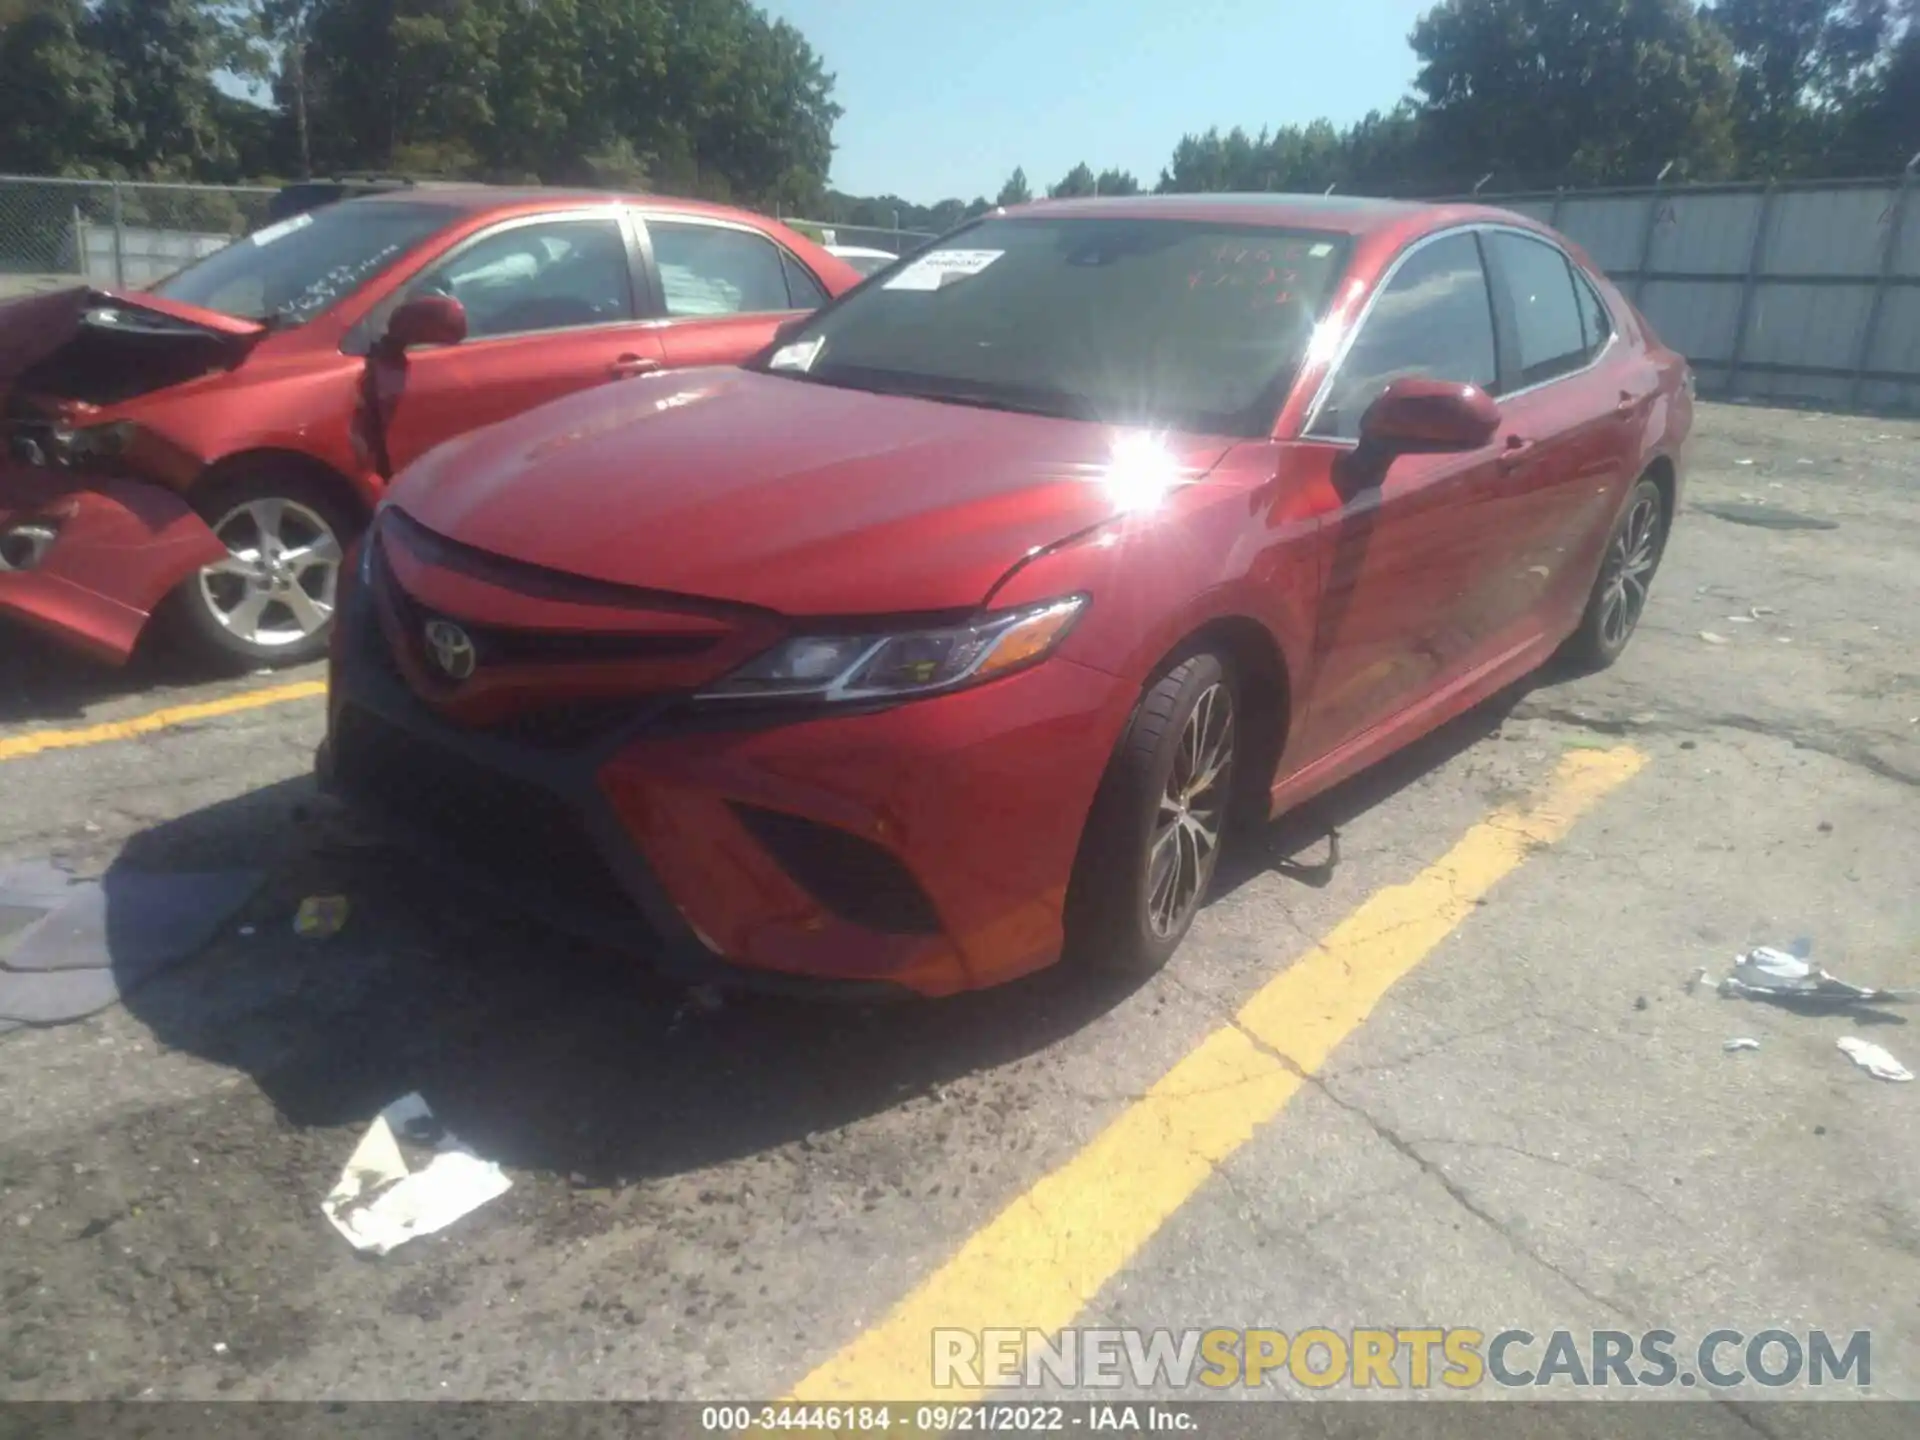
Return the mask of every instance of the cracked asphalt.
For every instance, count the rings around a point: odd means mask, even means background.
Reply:
[[[1676,1331],[1684,1345],[1714,1329],[1872,1331],[1872,1395],[1920,1399],[1920,1088],[1873,1081],[1835,1048],[1840,1035],[1862,1034],[1920,1068],[1920,1041],[1895,1008],[1812,1016],[1686,990],[1751,944],[1810,940],[1815,961],[1860,984],[1920,986],[1920,586],[1920,423],[1704,405],[1683,512],[1640,635],[1612,672],[1523,687],[1243,844],[1172,969],[1132,990],[1061,975],[953,1002],[858,1009],[759,1000],[693,1009],[616,957],[575,947],[447,889],[400,853],[365,847],[313,798],[308,773],[320,704],[305,699],[0,763],[0,864],[51,855],[87,874],[116,859],[161,869],[263,863],[269,883],[212,949],[85,1023],[0,1038],[0,1398],[774,1398],[854,1341],[1038,1179],[1059,1168],[1370,897],[1419,875],[1495,808],[1525,803],[1576,750],[1631,745],[1647,764],[1504,878],[1087,1302],[1077,1324],[1165,1328],[1452,1326]],[[355,1255],[317,1208],[372,1114],[418,1088],[455,1132],[508,1168],[513,1190],[449,1230],[374,1261]],[[290,679],[200,682],[160,652],[110,676],[12,630],[0,635],[0,738],[98,724]],[[340,892],[354,904],[345,932],[324,944],[295,940],[289,918],[302,895]],[[1799,1433],[1728,1409],[1723,1433]]]

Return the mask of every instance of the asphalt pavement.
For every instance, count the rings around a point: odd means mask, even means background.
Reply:
[[[157,650],[116,675],[15,631],[0,632],[0,863],[51,858],[78,871],[265,866],[268,883],[211,949],[85,1022],[0,1038],[0,1398],[905,1398],[930,1393],[929,1327],[1301,1330],[1383,1327],[1676,1332],[1682,1351],[1710,1330],[1871,1333],[1871,1396],[1920,1399],[1920,1087],[1871,1079],[1835,1046],[1857,1034],[1920,1068],[1920,1041],[1896,1005],[1814,1016],[1687,989],[1752,945],[1809,941],[1815,962],[1865,985],[1920,985],[1920,650],[1920,423],[1705,405],[1687,499],[1644,626],[1624,660],[1602,676],[1544,679],[1498,700],[1243,845],[1172,968],[1135,988],[1059,973],[978,997],[867,1008],[752,999],[711,1008],[445,885],[402,853],[367,846],[314,796],[308,770],[322,724],[313,671],[206,682]],[[504,1197],[378,1260],[354,1252],[319,1206],[380,1107],[411,1090],[514,1183]],[[291,933],[300,899],[335,892],[353,905],[344,931],[321,943]],[[1380,1389],[1317,1388],[1281,1365],[1260,1393],[1351,1399]],[[1807,1397],[1804,1379],[1734,1398]]]

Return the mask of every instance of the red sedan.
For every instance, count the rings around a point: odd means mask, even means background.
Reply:
[[[783,333],[748,367],[687,372],[562,401],[439,449],[401,478],[356,560],[333,657],[325,783],[424,839],[433,852],[587,933],[650,946],[670,971],[899,986],[931,996],[1009,980],[1073,951],[1093,963],[1144,971],[1166,962],[1202,904],[1231,814],[1275,815],[1386,755],[1564,651],[1593,666],[1619,656],[1638,623],[1678,499],[1692,372],[1578,250],[1550,230],[1502,210],[1333,199],[1199,196],[1057,202],[987,215]]]
[[[156,605],[171,593],[182,629],[211,654],[251,666],[311,660],[325,651],[342,558],[396,471],[448,438],[573,392],[656,371],[743,360],[766,346],[780,322],[856,285],[859,274],[798,234],[755,215],[696,202],[590,193],[435,187],[340,202],[269,226],[139,294],[74,289],[0,304],[0,613],[43,627],[112,662],[126,659]]]

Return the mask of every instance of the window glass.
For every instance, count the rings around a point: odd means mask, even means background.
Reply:
[[[1583,366],[1587,350],[1571,269],[1561,252],[1548,244],[1509,232],[1491,232],[1489,239],[1510,300],[1517,333],[1519,386],[1535,385]]]
[[[781,258],[785,268],[789,302],[792,309],[813,309],[825,304],[829,297],[824,289],[806,268],[790,255],[782,251]]]
[[[607,323],[632,317],[631,280],[626,246],[619,225],[611,219],[572,219],[517,225],[482,237],[412,283],[408,295],[447,294],[460,301],[467,313],[470,339]]]
[[[247,236],[155,285],[157,294],[248,319],[272,322],[282,327],[301,325],[351,294],[450,223],[460,212],[438,204],[385,201],[341,202],[297,215]]]
[[[1313,230],[1134,217],[1049,217],[1042,213],[987,219],[952,234],[818,314],[766,362],[771,371],[803,381],[986,407],[1214,433],[1265,435],[1302,358],[1350,247],[1346,235]]]
[[[1587,359],[1592,359],[1603,349],[1613,333],[1611,317],[1596,288],[1576,270],[1575,274],[1577,295],[1580,305]]]
[[[1325,438],[1356,438],[1361,416],[1391,380],[1416,377],[1471,383],[1493,391],[1498,374],[1490,295],[1475,238],[1463,233],[1431,241],[1412,252],[1380,293],[1334,379],[1333,385],[1308,433]]]
[[[766,238],[740,230],[691,222],[650,220],[646,221],[662,285],[667,314],[677,317],[707,316],[782,311],[795,307],[789,299],[787,275],[779,250]]]

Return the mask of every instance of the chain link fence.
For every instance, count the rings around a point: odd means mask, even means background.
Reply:
[[[0,298],[72,285],[78,281],[136,289],[149,286],[191,262],[264,225],[273,189],[0,176]]]

